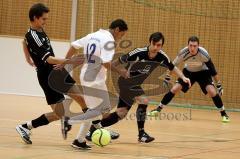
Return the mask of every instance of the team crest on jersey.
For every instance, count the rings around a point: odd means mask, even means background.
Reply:
[[[141,73],[143,74],[147,74],[150,70],[151,68],[151,65],[146,65],[144,69],[140,70],[137,71]]]

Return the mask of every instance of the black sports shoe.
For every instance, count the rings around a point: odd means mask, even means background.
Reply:
[[[72,142],[71,146],[74,148],[78,149],[91,150],[91,147],[90,146],[85,143],[87,142],[83,142],[81,143],[76,139]]]
[[[108,130],[111,136],[111,140],[112,138],[114,140],[119,138],[120,136],[120,134],[112,130]]]
[[[66,140],[67,138],[67,132],[70,131],[72,126],[69,124],[68,123],[69,117],[62,117],[61,122],[61,127],[63,139]]]
[[[145,132],[144,132],[140,135],[139,136],[138,141],[141,142],[148,143],[153,141],[154,139],[155,141],[155,138],[150,136]]]
[[[93,126],[95,125],[91,125],[91,126],[88,132],[85,137],[86,140],[91,141],[91,139],[93,132],[97,129]]]
[[[17,125],[19,126],[16,126],[16,130],[19,134],[24,142],[27,144],[32,144],[32,141],[30,139],[31,131],[30,130],[25,128],[21,125]]]
[[[97,129],[92,125],[90,129],[85,137],[88,141],[91,141],[91,139],[93,132]],[[112,138],[114,140],[119,138],[120,134],[111,130],[108,130],[111,136],[111,140]]]

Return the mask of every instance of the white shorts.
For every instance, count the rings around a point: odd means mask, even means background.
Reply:
[[[100,83],[89,86],[90,85],[84,85],[84,82],[81,82],[83,89],[83,96],[86,103],[87,107],[91,109],[99,106],[104,107],[107,109],[111,106],[110,101],[110,100],[107,87],[105,83]]]

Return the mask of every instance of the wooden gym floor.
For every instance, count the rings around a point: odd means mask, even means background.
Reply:
[[[75,125],[69,135],[68,139],[64,141],[61,136],[60,125],[59,121],[51,123],[47,126],[41,127],[33,130],[32,140],[34,144],[30,145],[24,144],[15,130],[15,126],[23,122],[37,117],[45,112],[50,111],[50,109],[46,104],[44,98],[36,97],[19,96],[11,95],[0,95],[1,104],[0,111],[0,159],[81,159],[85,158],[92,159],[102,159],[106,158],[117,159],[133,159],[137,158],[148,159],[232,159],[239,159],[240,153],[240,115],[236,112],[230,112],[231,122],[227,124],[221,123],[218,111],[188,109],[169,107],[164,110],[161,119],[149,119],[146,123],[146,131],[150,134],[155,137],[155,141],[147,144],[139,144],[137,141],[137,130],[136,121],[134,117],[135,106],[126,119],[113,126],[111,129],[118,131],[121,135],[119,139],[114,141],[108,146],[103,148],[92,145],[93,149],[89,151],[77,150],[73,149],[70,144],[78,131],[79,125]],[[72,106],[77,108],[76,103]]]

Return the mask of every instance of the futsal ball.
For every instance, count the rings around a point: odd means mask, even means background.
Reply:
[[[109,131],[104,129],[98,129],[94,131],[91,138],[93,143],[101,147],[105,146],[109,144],[111,140],[111,137]]]

